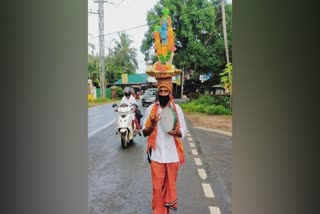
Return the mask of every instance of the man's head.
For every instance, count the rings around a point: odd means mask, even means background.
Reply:
[[[135,93],[135,91],[132,87],[131,89],[131,94],[134,95]]]
[[[129,98],[131,94],[131,90],[130,87],[125,87],[124,90],[124,95],[128,98]]]
[[[168,78],[157,79],[158,83],[157,82],[158,93],[158,97],[160,105],[161,106],[163,107],[167,105],[170,99],[170,96],[172,92],[172,77]]]

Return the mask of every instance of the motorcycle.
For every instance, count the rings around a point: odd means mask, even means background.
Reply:
[[[119,113],[118,114],[117,125],[117,130],[116,134],[119,134],[120,132],[120,136],[121,144],[122,148],[126,148],[128,145],[128,144],[133,142],[133,138],[136,136],[137,132],[136,124],[134,122],[132,128],[132,121],[130,113],[131,115],[132,113],[132,107],[124,103],[119,106],[115,103],[111,106],[114,108],[116,107],[118,108],[114,110]]]

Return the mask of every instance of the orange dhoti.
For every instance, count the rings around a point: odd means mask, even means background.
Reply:
[[[152,185],[153,189],[152,202],[152,206],[153,214],[169,214],[169,209],[176,210],[177,208],[177,201],[176,182],[179,166],[179,162],[173,163],[164,163],[162,164],[151,160],[151,165]]]

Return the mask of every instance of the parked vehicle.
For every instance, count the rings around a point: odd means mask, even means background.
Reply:
[[[132,107],[124,103],[119,106],[115,103],[111,106],[114,108],[114,107],[118,107],[115,111],[119,112],[118,113],[117,124],[117,134],[121,134],[120,135],[121,144],[122,148],[126,148],[128,144],[133,142],[133,139],[137,133],[137,130],[135,122],[132,128],[132,121],[131,114],[133,113],[132,111]]]
[[[142,106],[148,106],[156,101],[157,97],[157,88],[149,88],[151,89],[147,89],[143,95],[141,100],[142,104]]]

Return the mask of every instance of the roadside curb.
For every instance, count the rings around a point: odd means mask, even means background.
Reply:
[[[204,127],[193,126],[193,128],[200,129],[206,131],[214,132],[226,135],[228,136],[232,136],[232,132],[219,130],[217,129],[206,128]]]

